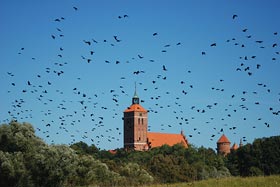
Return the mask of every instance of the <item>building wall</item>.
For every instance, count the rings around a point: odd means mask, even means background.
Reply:
[[[147,144],[147,131],[148,123],[147,112],[140,112],[135,111],[131,112],[125,112],[124,115],[124,148],[129,149],[140,150],[144,150]]]
[[[218,154],[226,155],[230,153],[230,143],[228,142],[225,142],[221,143],[217,143],[217,148]]]

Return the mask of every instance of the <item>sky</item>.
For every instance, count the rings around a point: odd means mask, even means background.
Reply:
[[[0,49],[0,124],[6,124],[13,120],[31,123],[34,127],[37,135],[50,144],[70,144],[81,141],[95,145],[101,149],[113,149],[123,147],[123,111],[130,106],[136,83],[137,91],[142,106],[148,110],[148,128],[150,132],[179,133],[183,130],[189,142],[198,147],[203,146],[215,149],[217,140],[224,133],[232,143],[239,143],[241,138],[244,144],[253,142],[257,138],[280,135],[280,90],[279,81],[280,59],[280,41],[279,8],[280,4],[278,0],[262,1],[256,0],[238,1],[174,0],[176,1],[156,0],[129,1],[125,0],[112,1],[82,0],[39,1],[31,0],[0,0]]]

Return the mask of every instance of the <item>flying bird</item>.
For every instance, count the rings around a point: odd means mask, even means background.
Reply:
[[[114,40],[115,38],[116,42],[120,42],[121,40],[118,39],[117,36],[114,36]]]

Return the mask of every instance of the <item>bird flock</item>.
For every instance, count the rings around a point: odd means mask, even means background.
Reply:
[[[28,55],[28,50],[24,45],[15,52],[16,56],[40,67],[34,71],[28,71],[29,76],[20,75],[11,70],[5,72],[5,78],[8,84],[4,91],[9,95],[10,108],[1,108],[1,113],[7,116],[0,122],[7,123],[11,120],[25,121],[30,122],[39,120],[39,123],[33,124],[38,134],[49,142],[56,143],[62,136],[69,141],[59,143],[73,143],[81,140],[99,146],[108,147],[112,146],[122,147],[123,129],[122,113],[130,103],[134,87],[133,82],[137,80],[137,91],[141,101],[141,105],[149,110],[149,130],[170,133],[175,128],[184,130],[190,142],[195,144],[195,138],[205,137],[210,141],[215,142],[222,133],[231,134],[247,142],[247,134],[252,132],[243,132],[244,124],[251,131],[258,128],[264,130],[280,124],[271,123],[270,119],[261,115],[267,113],[279,122],[280,108],[280,91],[272,88],[266,80],[259,82],[255,77],[269,67],[279,63],[279,35],[277,31],[270,33],[274,41],[266,41],[255,37],[254,30],[245,27],[237,31],[236,35],[229,38],[220,38],[208,40],[208,46],[201,46],[202,50],[195,54],[207,66],[211,67],[209,59],[219,53],[220,48],[231,49],[237,49],[240,53],[233,53],[231,57],[236,62],[228,65],[226,69],[222,68],[218,71],[231,73],[238,77],[248,80],[253,85],[248,89],[231,87],[228,82],[230,78],[214,76],[215,82],[209,81],[208,86],[201,88],[194,75],[204,76],[204,70],[191,67],[188,63],[184,63],[183,76],[176,76],[175,64],[169,63],[162,63],[160,58],[170,58],[169,53],[176,54],[176,51],[189,50],[185,48],[185,43],[175,37],[174,41],[167,41],[161,40],[161,30],[154,31],[147,35],[148,39],[155,48],[155,52],[146,54],[140,49],[133,51],[135,55],[125,59],[112,51],[112,49],[117,51],[136,47],[131,45],[125,48],[127,37],[113,30],[111,35],[106,38],[92,35],[84,36],[78,41],[74,41],[76,46],[80,46],[81,51],[69,52],[71,47],[67,44],[69,30],[64,26],[64,22],[71,22],[70,18],[62,16],[52,18],[53,32],[49,33],[48,42],[53,43],[55,53],[49,63],[40,62],[40,55]],[[116,16],[112,16],[112,21],[122,24],[133,21],[134,17],[126,13],[121,13]],[[238,22],[242,17],[234,13],[227,21],[239,27]],[[73,16],[79,17],[82,10],[77,6],[71,6]],[[270,52],[264,59],[258,56],[261,50]],[[263,102],[262,95],[271,99],[268,104]],[[203,97],[202,101],[193,99],[195,95]],[[79,67],[87,68],[89,71],[80,72]],[[97,81],[104,83],[99,87],[94,86]],[[109,54],[100,53],[101,49],[107,50]],[[248,113],[257,113],[248,117]],[[91,87],[90,91],[83,86]],[[164,120],[163,116],[167,116],[168,120]],[[117,80],[113,77],[117,74]],[[171,89],[175,86],[176,90]]]

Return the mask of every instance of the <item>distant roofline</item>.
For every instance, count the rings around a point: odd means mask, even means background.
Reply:
[[[161,134],[165,134],[168,135],[166,134],[173,135],[183,135],[180,133],[168,133],[154,132],[146,132],[148,133]]]

